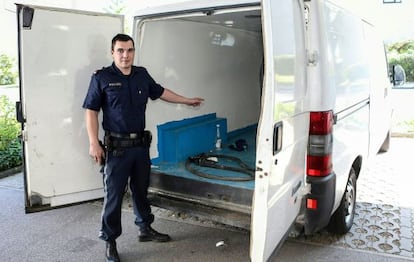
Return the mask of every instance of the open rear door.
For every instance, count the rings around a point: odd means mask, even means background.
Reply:
[[[304,99],[306,92],[306,72],[304,28],[301,3],[297,0],[278,1],[268,0],[262,0],[262,27],[264,43],[264,59],[265,63],[264,82],[262,96],[262,110],[259,123],[257,140],[256,175],[252,215],[251,236],[251,248],[250,252],[252,261],[266,261],[284,240],[300,211],[303,191],[305,184],[305,160],[309,121],[309,115],[304,110]]]
[[[119,16],[24,5],[17,5],[21,111],[19,113],[23,131],[24,167],[26,199],[26,212],[99,198],[103,196],[102,183],[102,176],[99,172],[99,168],[88,156],[88,141],[84,118],[82,103],[87,91],[91,75],[96,70],[111,63],[110,49],[112,37],[123,30],[123,17]]]

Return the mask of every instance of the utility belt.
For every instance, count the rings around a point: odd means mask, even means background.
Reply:
[[[152,139],[152,135],[150,131],[146,130],[141,132],[135,133],[122,134],[113,132],[105,131],[104,142],[105,148],[109,152],[120,149],[124,149],[134,147],[149,147],[151,143]]]

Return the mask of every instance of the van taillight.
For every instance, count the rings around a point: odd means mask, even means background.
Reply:
[[[330,174],[332,170],[332,145],[333,139],[332,135],[333,125],[333,111],[326,111],[324,112],[311,112],[310,115],[309,141],[308,144],[307,167],[307,176],[326,176]]]
[[[308,198],[306,202],[307,203],[306,207],[309,209],[317,209],[318,207],[318,201],[315,199]]]

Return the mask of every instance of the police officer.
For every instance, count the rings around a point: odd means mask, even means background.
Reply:
[[[104,192],[105,192],[101,222],[102,223],[99,237],[106,242],[106,261],[120,261],[116,246],[116,240],[121,234],[121,208],[123,196],[129,179],[129,184],[132,194],[134,212],[136,216],[135,223],[139,228],[139,241],[150,241],[165,242],[170,240],[170,236],[158,232],[152,228],[151,224],[154,220],[147,194],[149,184],[150,166],[149,148],[151,137],[149,132],[145,131],[145,111],[148,98],[154,100],[160,98],[165,101],[193,106],[198,106],[203,102],[202,98],[189,98],[179,95],[155,82],[145,68],[132,65],[135,53],[134,41],[130,36],[123,34],[117,34],[112,40],[111,50],[113,61],[111,65],[95,72],[92,76],[87,94],[83,104],[85,111],[86,124],[89,140],[89,154],[98,164],[105,164],[104,171]],[[98,140],[98,115],[101,108],[103,113],[103,128],[105,132],[105,144],[108,148],[106,155]]]

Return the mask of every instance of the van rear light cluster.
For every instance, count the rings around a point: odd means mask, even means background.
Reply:
[[[332,148],[333,140],[332,133],[334,120],[333,119],[333,111],[325,111],[323,112],[311,112],[310,115],[309,141],[308,142],[307,169],[307,175],[316,177],[321,176],[326,176],[330,174],[332,170]]]

